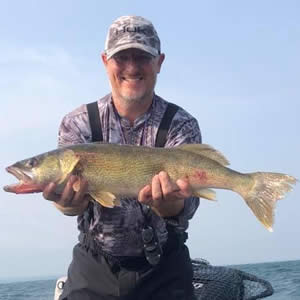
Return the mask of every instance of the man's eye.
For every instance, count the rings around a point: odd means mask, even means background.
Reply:
[[[119,55],[119,59],[122,61],[126,61],[130,58],[129,57],[125,55],[121,55],[120,57]]]
[[[153,58],[151,55],[143,54],[131,55],[133,56],[127,55],[122,55],[119,54],[114,56],[113,57],[117,63],[125,63],[129,61],[130,60],[132,60],[136,62],[146,64],[144,63],[149,63],[152,59]]]
[[[147,55],[139,55],[141,56],[137,56],[134,58],[137,63],[145,65],[150,63],[152,59],[152,57]]]
[[[151,56],[147,55],[140,55],[135,58],[140,61],[148,62],[153,58]]]
[[[128,56],[124,55],[117,55],[113,57],[115,58],[114,59],[118,61],[119,62],[126,62],[128,60]]]

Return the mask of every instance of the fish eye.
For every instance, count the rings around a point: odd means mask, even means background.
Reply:
[[[36,166],[38,162],[39,161],[35,158],[31,158],[27,161],[26,165],[27,167],[32,168]]]

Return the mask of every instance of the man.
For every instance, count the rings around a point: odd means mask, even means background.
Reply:
[[[73,256],[63,294],[60,299],[74,300],[97,299],[169,299],[193,299],[192,270],[188,249],[184,244],[184,234],[188,226],[188,221],[194,214],[199,204],[199,199],[191,197],[191,189],[188,182],[183,179],[173,183],[166,172],[161,172],[153,177],[152,181],[139,192],[138,199],[122,199],[120,207],[107,208],[93,202],[86,196],[87,182],[83,182],[78,192],[73,191],[72,186],[77,176],[71,176],[61,195],[55,193],[55,183],[48,184],[43,193],[45,198],[54,202],[55,206],[66,215],[78,215],[79,244],[74,247]],[[96,102],[104,142],[154,146],[163,117],[169,104],[154,93],[156,79],[165,57],[160,50],[160,41],[152,23],[142,17],[132,16],[124,16],[116,20],[109,29],[102,58],[111,86],[111,93]],[[59,146],[81,143],[92,142],[93,118],[89,120],[86,104],[65,116],[59,130]],[[166,135],[165,148],[187,143],[201,143],[201,135],[197,120],[181,108],[177,109]]]

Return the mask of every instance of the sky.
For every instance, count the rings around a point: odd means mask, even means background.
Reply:
[[[231,168],[241,172],[269,171],[286,173],[300,179],[300,141],[299,137],[300,119],[298,115],[300,111],[300,63],[299,52],[300,44],[299,1],[293,1],[165,1],[122,1],[116,2],[67,0],[23,1],[0,1],[0,97],[1,101],[0,120],[0,186],[17,182],[15,178],[5,171],[5,167],[15,162],[56,148],[58,127],[64,115],[82,104],[97,100],[110,91],[108,80],[100,58],[109,25],[120,15],[140,15],[152,21],[161,39],[162,49],[166,56],[156,87],[156,93],[165,99],[181,106],[192,114],[199,122],[204,142],[221,151],[231,163]],[[278,202],[275,217],[274,233],[270,233],[259,223],[240,196],[230,191],[217,190],[217,203],[202,200],[200,206],[190,224],[188,244],[192,258],[205,258],[215,265],[228,265],[300,259],[300,183],[284,199]],[[77,240],[76,218],[64,216],[39,194],[19,195],[6,193],[0,189],[0,280],[12,278],[22,278],[65,275],[72,256],[72,249]]]

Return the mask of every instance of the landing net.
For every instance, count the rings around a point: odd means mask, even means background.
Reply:
[[[195,294],[198,300],[239,300],[253,300],[267,297],[273,294],[273,289],[271,285],[268,281],[261,279],[254,275],[233,268],[217,266],[213,266],[203,259],[192,260],[194,272],[193,284],[195,289]]]

